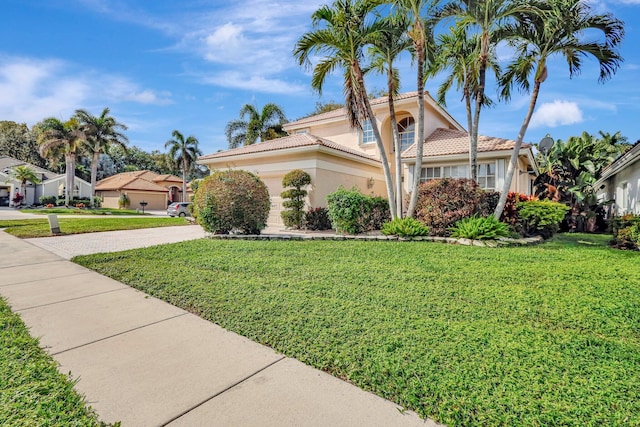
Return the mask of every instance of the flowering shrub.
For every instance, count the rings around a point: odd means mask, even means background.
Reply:
[[[198,223],[208,232],[220,234],[226,234],[233,231],[245,234],[260,234],[261,230],[265,228],[270,208],[270,200],[267,187],[257,176],[249,172],[241,170],[227,170],[215,172],[201,182],[194,198],[194,209]]]
[[[86,207],[84,203],[78,203],[74,205],[76,206],[74,207],[79,208],[84,208]]]
[[[50,203],[45,206],[47,208],[54,208],[55,206],[56,205]]]
[[[454,226],[456,222],[464,218],[470,217],[475,214],[486,216],[490,215],[496,198],[494,192],[488,192],[480,188],[475,181],[468,179],[460,179],[446,178],[426,182],[420,185],[416,210],[416,218],[430,228],[430,234],[438,236],[449,236],[450,228]]]

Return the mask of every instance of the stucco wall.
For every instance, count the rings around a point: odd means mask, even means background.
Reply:
[[[632,213],[640,215],[640,161],[637,161],[614,176],[612,183],[612,187],[615,203],[614,207],[617,214]],[[623,184],[627,183],[627,203],[626,209],[623,209]]]
[[[142,209],[140,202],[144,200],[149,203],[144,210],[166,210],[167,206],[167,195],[162,193],[151,193],[153,192],[144,193],[127,191],[126,193],[130,200],[129,209]],[[121,193],[117,191],[103,191],[98,194],[102,200],[102,207],[119,209],[118,201]]]

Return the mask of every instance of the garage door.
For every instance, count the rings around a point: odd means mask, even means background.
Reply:
[[[267,222],[267,226],[278,227],[282,227],[283,225],[281,216],[282,204],[282,198],[274,196],[270,198],[271,204],[269,216]]]

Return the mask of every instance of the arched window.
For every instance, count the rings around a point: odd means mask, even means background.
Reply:
[[[414,143],[415,137],[415,122],[413,117],[406,117],[399,121],[397,125],[400,139],[401,152],[410,147]]]

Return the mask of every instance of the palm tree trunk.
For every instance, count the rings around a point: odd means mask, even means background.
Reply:
[[[395,152],[395,176],[396,216],[401,219],[403,215],[402,206],[402,191],[401,148],[394,103],[393,94],[394,90],[393,75],[390,67],[388,75],[388,100],[393,140]]]
[[[540,81],[536,80],[533,89],[527,114],[520,129],[513,151],[511,155],[502,190],[498,203],[494,212],[494,217],[498,220],[500,220],[506,201],[516,167],[519,154],[522,143],[537,102],[541,83]]]
[[[65,206],[69,207],[70,201],[70,191],[72,191],[73,182],[72,177],[74,173],[72,162],[73,164],[72,158],[72,154],[67,153],[65,156],[66,181],[65,188]]]
[[[182,192],[183,190],[182,197],[182,201],[184,202],[188,201],[186,199],[187,195],[186,188],[186,153],[183,152],[182,171],[182,181],[183,179],[182,186]]]
[[[97,178],[97,172],[99,159],[99,155],[100,155],[99,151],[94,151],[93,156],[91,167],[91,197],[90,204],[91,208],[95,208],[95,190]]]
[[[417,77],[418,109],[417,132],[417,145],[416,160],[414,170],[413,182],[410,188],[411,194],[406,216],[413,217],[416,209],[421,172],[423,161],[424,135],[424,72],[423,68],[424,64],[424,51],[423,47],[419,43],[416,47],[417,57]]]
[[[371,123],[372,129],[376,140],[376,144],[380,154],[380,159],[382,164],[387,192],[391,219],[395,219],[397,217],[394,190],[392,179],[387,156],[383,145],[381,136],[368,98],[366,93],[363,74],[359,67],[356,66],[356,72],[358,83],[362,89],[362,93],[360,102],[365,106],[366,112]]]
[[[473,123],[473,119],[471,103],[470,95],[469,91],[465,88],[464,100],[465,98],[465,104],[467,119],[467,126],[469,130],[469,157],[470,173],[470,177],[473,176],[474,169],[476,173],[476,177],[472,179],[477,182],[477,139],[475,144],[476,152],[475,156],[472,155],[474,146],[474,140],[472,135]]]

